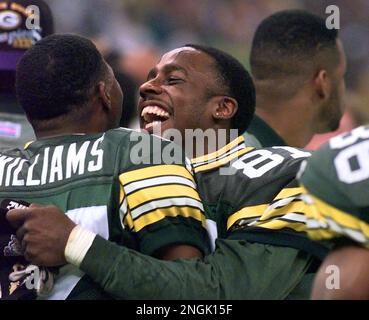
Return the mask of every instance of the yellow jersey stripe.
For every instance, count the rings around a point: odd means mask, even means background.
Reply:
[[[304,212],[308,209],[306,205],[303,201],[300,200],[291,202],[285,206],[267,211],[269,204],[262,204],[243,208],[230,216],[227,222],[227,230],[231,228],[235,222],[241,219],[247,219],[259,216],[259,221],[268,220],[276,216],[282,216],[285,214],[292,212]],[[281,190],[278,194],[273,201],[279,200],[293,196],[302,193],[303,189],[299,187],[294,188],[286,188]]]
[[[298,212],[305,213],[307,210],[307,204],[300,200],[296,201],[294,201],[284,206],[279,208],[275,208],[269,211],[269,210],[263,213],[263,214],[260,218],[260,219],[261,224],[263,220],[269,220],[276,216],[280,217],[286,214],[294,212]]]
[[[181,216],[187,218],[191,218],[195,219],[200,222],[204,228],[206,228],[205,221],[205,217],[202,211],[194,208],[182,207],[179,208],[175,206],[168,208],[162,208],[143,215],[134,221],[134,231],[138,232],[144,228],[159,221],[168,217],[174,217]]]
[[[303,192],[303,188],[299,187],[295,187],[293,188],[285,188],[281,190],[275,198],[274,200],[278,200],[289,197],[294,196],[298,194],[304,193]]]
[[[205,164],[196,168],[194,168],[194,172],[197,173],[214,169],[223,165],[226,164],[232,160],[240,157],[251,150],[255,148],[251,147],[248,147],[248,148],[243,149],[231,154],[228,156],[224,158],[217,161],[213,162],[209,164]]]
[[[157,186],[139,190],[127,196],[127,199],[130,209],[133,210],[143,204],[151,201],[160,199],[164,197],[166,198],[175,197],[190,197],[195,199],[201,202],[198,192],[192,188],[187,186],[181,185],[176,185],[171,185]]]
[[[26,150],[34,141],[33,140],[28,142],[24,145],[24,150]]]
[[[261,224],[259,224],[255,225],[255,226],[267,229],[278,230],[285,228],[289,228],[294,230],[298,232],[306,232],[306,227],[305,223],[299,222],[285,221],[277,219]]]
[[[343,228],[349,229],[357,231],[361,233],[367,238],[369,238],[369,224],[350,214],[344,211],[340,210],[321,200],[311,195],[308,195],[312,198],[313,203],[309,205],[312,209],[307,212],[307,218],[325,223],[327,219],[331,219],[336,223]],[[334,230],[319,230],[323,232],[322,236],[329,236],[329,232],[333,233],[331,237],[338,235]],[[313,230],[309,230],[309,234],[311,234],[315,238]]]
[[[244,142],[244,138],[243,136],[239,136],[239,137],[235,139],[225,146],[221,148],[216,151],[206,155],[195,158],[194,157],[191,161],[192,164],[195,164],[208,161],[216,158],[219,157],[224,154],[230,150],[234,147],[243,142]]]
[[[179,165],[157,165],[131,171],[120,174],[119,178],[121,185],[125,185],[129,183],[155,177],[170,175],[176,175],[187,178],[193,181],[193,177],[189,171],[183,166]]]
[[[263,227],[263,226],[268,224],[273,218],[273,221],[284,217],[285,215],[296,212],[300,212],[305,213],[306,211],[306,204],[303,203],[303,201],[298,201],[296,202],[292,202],[288,205],[283,207],[266,212],[266,211],[269,206],[265,204],[257,206],[249,207],[244,208],[229,217],[227,223],[227,230],[231,228],[238,220],[243,219],[248,219],[254,217],[259,217],[258,221],[252,226],[259,226]]]
[[[123,220],[123,224],[130,230],[133,230],[134,226],[133,220],[131,214],[128,212],[125,216]]]
[[[122,185],[120,185],[119,198],[119,206],[121,206],[124,199],[125,195],[124,189]]]
[[[227,221],[227,230],[231,228],[235,222],[236,222],[241,219],[246,219],[254,217],[260,217],[268,207],[268,204],[262,204],[260,205],[252,206],[243,208],[230,216]]]

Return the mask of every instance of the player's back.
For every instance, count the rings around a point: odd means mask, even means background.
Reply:
[[[112,130],[103,134],[89,135],[75,135],[63,136],[42,140],[38,140],[31,143],[24,149],[14,149],[2,152],[0,160],[0,199],[8,198],[21,199],[31,202],[43,204],[54,204],[71,216],[82,224],[89,224],[93,221],[95,231],[104,237],[108,237],[108,212],[112,212],[118,204],[119,194],[118,176],[119,171],[129,167],[129,160],[125,162],[121,159],[126,157],[124,153],[129,153],[129,132],[122,130]]]
[[[103,134],[89,135],[72,135],[34,141],[25,148],[8,150],[0,154],[0,202],[7,198],[24,200],[29,203],[54,204],[66,213],[72,220],[105,238],[121,241],[118,237],[125,234],[125,243],[136,249],[135,239],[119,225],[119,215],[113,214],[119,211],[119,200],[120,194],[119,173],[130,168],[129,155],[130,145],[129,140],[130,132],[125,130],[112,130]],[[59,269],[60,276],[81,278],[82,272],[70,266]],[[70,291],[67,287],[61,294],[59,289],[57,294],[50,298],[61,299],[66,298]]]
[[[67,214],[75,223],[105,238],[150,255],[167,245],[171,245],[179,241],[197,247],[203,252],[207,252],[207,241],[202,204],[196,190],[190,168],[186,166],[184,155],[175,151],[175,156],[165,160],[161,156],[166,145],[173,150],[180,150],[174,144],[156,137],[126,129],[115,129],[95,135],[76,135],[62,136],[33,142],[24,149],[13,149],[0,154],[0,202],[4,199],[9,198],[25,200],[29,203],[54,204]],[[66,299],[84,273],[68,264],[60,269],[58,277],[60,285],[56,284],[54,292],[47,298],[54,299]]]
[[[300,173],[300,181],[307,193],[305,200],[309,206],[308,218],[309,235],[318,240],[337,240],[342,241],[342,236],[369,248],[369,195],[369,126],[363,126],[333,138],[315,153],[303,166]]]

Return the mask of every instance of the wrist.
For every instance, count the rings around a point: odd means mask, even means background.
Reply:
[[[65,258],[67,262],[78,267],[79,267],[92,244],[96,236],[96,234],[88,230],[84,229],[80,226],[76,225],[72,230],[69,236],[64,252]]]

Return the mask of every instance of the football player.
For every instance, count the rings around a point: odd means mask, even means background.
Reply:
[[[307,223],[309,235],[323,245],[333,249],[320,268],[315,280],[312,295],[313,299],[369,299],[369,216],[368,212],[369,204],[368,190],[369,176],[369,126],[362,126],[333,138],[316,152],[302,167],[300,181],[305,190],[304,197],[309,208],[306,212],[308,217]]]
[[[253,38],[250,55],[250,66],[256,89],[256,115],[253,119],[245,135],[246,140],[248,145],[252,145],[266,147],[278,145],[285,145],[297,147],[305,147],[314,134],[337,130],[344,108],[344,101],[342,97],[344,93],[345,85],[344,75],[346,71],[346,64],[345,53],[336,28],[328,29],[324,18],[303,10],[284,10],[273,14],[262,21],[258,27]]]
[[[214,238],[218,237],[214,253],[206,256],[204,260],[196,259],[167,262],[156,260],[115,244],[95,235],[92,242],[84,243],[79,237],[90,237],[91,233],[77,225],[70,235],[63,232],[65,224],[70,224],[56,207],[26,209],[22,211],[16,210],[7,215],[11,221],[33,219],[33,228],[22,229],[29,238],[25,251],[32,253],[29,257],[33,263],[49,266],[61,263],[62,259],[56,260],[58,255],[85,272],[108,293],[117,298],[146,299],[277,299],[309,298],[310,284],[317,266],[326,252],[305,236],[304,204],[299,198],[301,190],[295,179],[300,162],[311,154],[295,148],[279,147],[258,150],[247,146],[242,136],[231,140],[230,129],[237,129],[240,133],[246,129],[254,110],[255,94],[251,77],[238,61],[224,52],[204,46],[190,45],[167,52],[149,73],[147,81],[140,89],[141,99],[139,105],[142,126],[154,134],[158,126],[168,138],[168,129],[175,128],[185,136],[185,129],[214,129],[217,134],[223,130],[228,133],[223,144],[218,143],[213,153],[208,142],[204,147],[206,155],[197,154],[192,161],[200,192],[208,215],[207,224]],[[56,242],[48,235],[49,231],[63,241]]]
[[[32,203],[46,203],[56,205],[66,213],[62,234],[53,233],[51,229],[31,219],[33,214],[27,215],[27,222],[18,229],[16,235],[22,245],[26,247],[33,242],[28,231],[35,227],[50,232],[49,236],[62,245],[66,245],[66,237],[77,223],[85,232],[75,231],[75,241],[82,241],[80,248],[72,248],[75,260],[82,256],[97,234],[102,237],[159,258],[168,259],[200,257],[208,253],[208,244],[203,207],[192,174],[191,169],[179,147],[162,139],[124,129],[117,129],[120,119],[123,94],[112,71],[90,40],[75,35],[53,35],[43,39],[29,49],[21,59],[17,67],[16,85],[18,98],[34,129],[37,139],[23,148],[7,150],[0,154],[0,201],[11,196]],[[55,275],[55,285],[44,299],[104,298],[100,291],[91,286],[91,279],[84,276],[83,272],[71,264],[67,265],[62,251],[56,264],[61,267]],[[140,159],[132,158],[132,150],[139,139],[146,139],[148,146],[170,147],[174,154],[172,163],[165,162],[153,148]],[[31,261],[37,251],[27,250],[23,254]],[[55,250],[50,247],[44,251],[51,253]],[[54,242],[42,241],[44,246]],[[28,209],[21,208],[24,215]]]

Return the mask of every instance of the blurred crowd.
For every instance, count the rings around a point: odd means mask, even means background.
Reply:
[[[248,68],[249,55],[252,37],[258,24],[267,16],[277,11],[294,8],[307,9],[318,15],[327,16],[326,9],[332,2],[324,0],[314,1],[302,0],[144,0],[45,0],[50,6],[54,15],[56,31],[78,33],[93,39],[115,71],[119,80],[125,89],[124,113],[121,126],[137,127],[135,108],[139,84],[144,82],[148,70],[154,65],[161,53],[187,43],[201,43],[217,47],[230,53],[237,58]],[[369,118],[369,92],[368,87],[369,79],[369,19],[367,14],[369,10],[369,0],[335,0],[334,4],[340,8],[340,35],[346,49],[348,62],[348,69],[346,77],[346,83],[348,90],[347,115],[343,118],[340,132],[353,127]],[[315,138],[308,146],[314,149],[329,137],[324,135]]]

